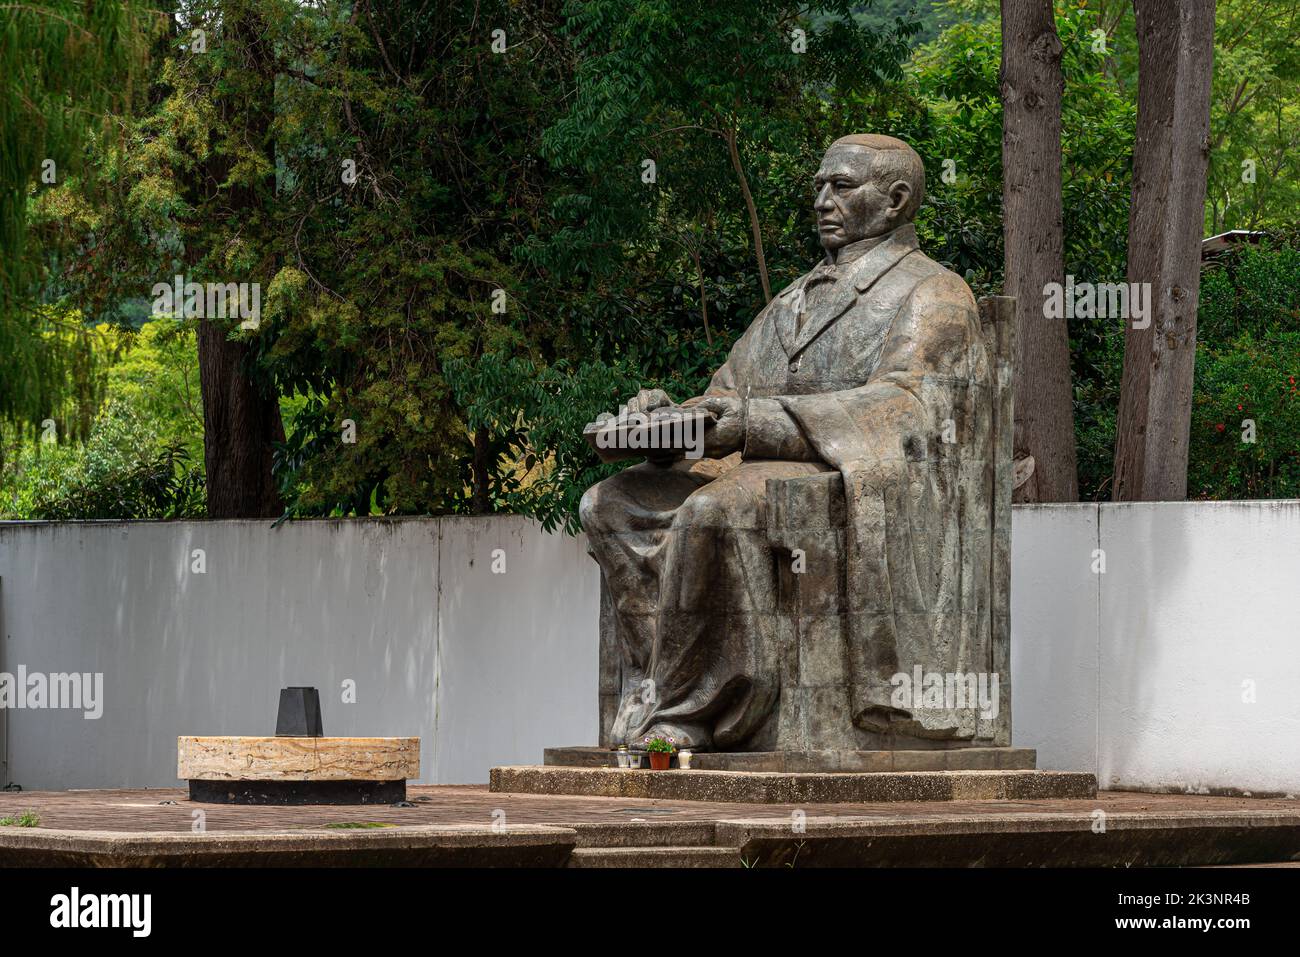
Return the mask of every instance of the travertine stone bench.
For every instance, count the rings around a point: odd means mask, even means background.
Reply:
[[[178,740],[178,777],[189,782],[191,800],[213,803],[270,804],[353,804],[392,803],[406,799],[406,780],[419,777],[419,738],[180,736]]]

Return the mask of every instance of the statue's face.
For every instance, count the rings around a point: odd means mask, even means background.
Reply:
[[[827,152],[814,181],[816,198],[814,206],[821,245],[830,252],[853,242],[885,234],[902,224],[902,212],[911,194],[911,186],[902,180],[892,184],[888,193],[882,192],[870,178],[871,161],[875,151],[864,146],[832,146]]]

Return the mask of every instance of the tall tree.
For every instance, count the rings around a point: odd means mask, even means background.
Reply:
[[[1209,150],[1210,95],[1213,65],[1214,0],[1134,0],[1139,56],[1138,104],[1128,242],[1128,282],[1150,284],[1150,316],[1142,329],[1131,323],[1127,329],[1117,428],[1113,498],[1118,501],[1184,499],[1186,492],[1190,419],[1196,348],[1196,316],[1200,279],[1200,253]]]
[[[1077,457],[1074,435],[1069,336],[1065,320],[1044,317],[1046,286],[1063,281],[1062,185],[1061,166],[1062,43],[1057,35],[1052,0],[1002,0],[1002,53],[1000,81],[1003,110],[1003,205],[1005,248],[1005,295],[1016,297],[1017,349],[1014,377],[1015,410],[1014,439],[1018,486],[1016,500],[1033,502],[1074,501],[1078,496]]]
[[[221,74],[215,104],[220,120],[217,128],[229,138],[211,153],[198,189],[204,191],[207,208],[221,210],[234,226],[234,235],[205,233],[208,243],[195,248],[191,255],[208,259],[207,271],[224,268],[231,262],[224,254],[231,243],[239,243],[239,229],[264,220],[263,209],[275,187],[271,125],[274,117],[275,57],[258,2],[228,0],[220,6]],[[248,342],[232,336],[229,324],[207,315],[198,324],[197,339],[203,407],[208,518],[275,517],[284,511],[272,472],[274,444],[285,440],[277,395],[251,375],[252,351]],[[223,281],[258,281],[256,276],[220,276]]]
[[[38,421],[51,414],[50,395],[61,392],[61,379],[75,358],[60,346],[85,347],[84,338],[47,335],[41,314],[33,305],[42,276],[36,251],[27,247],[28,205],[35,191],[63,183],[78,166],[87,134],[107,120],[107,113],[129,102],[132,80],[141,63],[156,21],[144,0],[108,0],[90,4],[77,0],[40,0],[36,2],[0,4],[0,202],[0,416]]]
[[[299,13],[292,0],[197,0],[175,4],[170,30],[152,56],[148,90],[115,125],[120,137],[99,141],[83,180],[105,197],[93,216],[70,194],[54,212],[67,220],[61,247],[50,236],[46,250],[73,264],[59,275],[62,292],[88,316],[111,316],[123,301],[143,297],[159,280],[169,284],[178,273],[189,283],[269,285],[288,241],[276,198],[277,144],[274,131],[277,82],[287,68],[282,40]],[[272,469],[275,442],[284,441],[277,394],[263,370],[269,338],[264,327],[250,334],[236,328],[243,316],[209,315],[204,308],[182,317],[195,328],[202,394],[208,515],[214,518],[279,516],[283,511]]]

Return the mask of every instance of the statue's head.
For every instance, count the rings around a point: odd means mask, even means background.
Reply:
[[[900,226],[911,222],[924,197],[924,167],[919,155],[905,142],[888,136],[872,134],[854,134],[837,139],[826,152],[814,182],[816,192],[815,209],[821,245],[830,252],[853,242],[885,234]]]

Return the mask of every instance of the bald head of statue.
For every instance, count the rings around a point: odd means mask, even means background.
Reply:
[[[912,221],[924,197],[924,166],[918,154],[905,142],[888,136],[872,134],[854,134],[837,139],[827,150],[814,181],[818,233],[822,246],[831,254],[851,243],[880,236]]]

